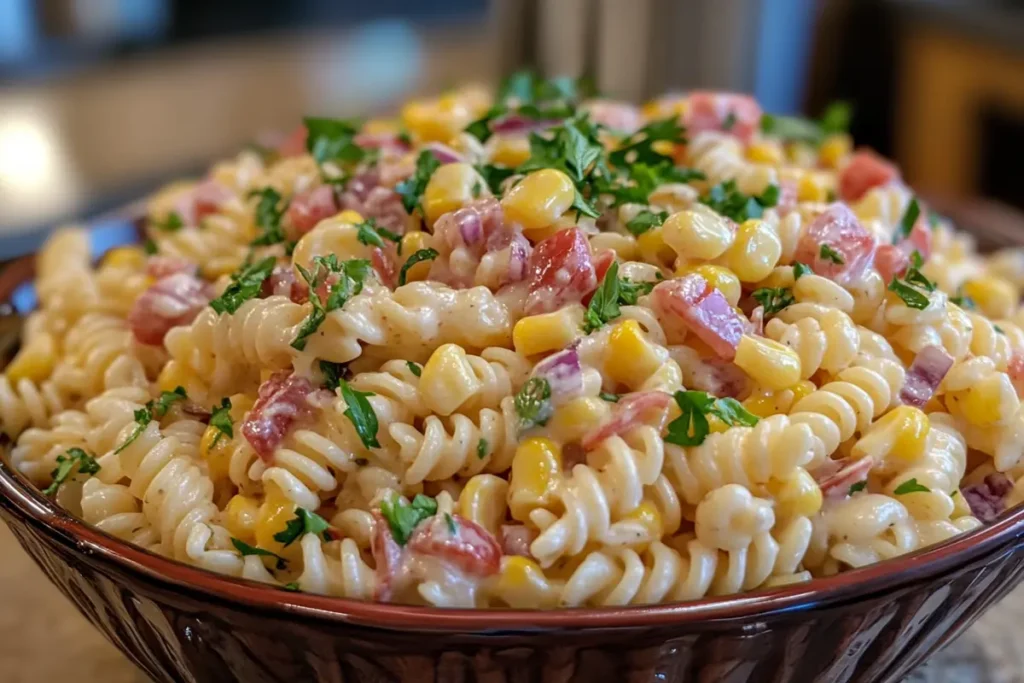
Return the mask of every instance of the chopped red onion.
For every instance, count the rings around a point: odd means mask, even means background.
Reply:
[[[535,119],[523,116],[519,114],[510,114],[495,120],[490,123],[490,130],[494,133],[524,133],[545,130],[559,124],[558,120],[539,119]]]
[[[578,352],[574,346],[545,358],[534,368],[532,376],[546,379],[551,387],[552,403],[558,404],[582,394],[584,388],[581,362]]]
[[[440,142],[430,142],[425,147],[430,150],[436,159],[443,164],[459,162],[463,161],[463,156],[450,147]]]
[[[1005,498],[1013,488],[1013,482],[1002,473],[996,472],[986,476],[983,482],[964,488],[961,492],[975,517],[984,522],[993,522],[1005,509]]]
[[[904,404],[919,407],[923,407],[931,398],[954,363],[954,359],[942,348],[934,345],[930,345],[923,348],[916,356],[905,377],[904,385],[900,393],[900,398]]]

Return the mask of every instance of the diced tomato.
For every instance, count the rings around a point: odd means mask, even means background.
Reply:
[[[873,236],[861,224],[854,213],[845,204],[834,203],[811,221],[797,246],[794,261],[808,264],[819,275],[832,279],[841,285],[856,281],[873,262],[876,244]]]
[[[694,91],[689,94],[683,122],[690,137],[697,133],[707,131],[726,131],[747,143],[759,129],[762,116],[762,110],[759,104],[750,96],[732,93],[707,91]]]
[[[484,577],[492,575],[499,571],[502,549],[492,534],[476,523],[456,514],[448,516],[439,514],[417,526],[410,537],[407,546],[410,551],[424,555],[438,558],[470,575]]]
[[[286,296],[294,302],[301,304],[309,300],[309,289],[307,284],[296,276],[294,269],[290,266],[282,265],[275,267],[268,279],[264,281],[260,294],[263,298],[275,295]]]
[[[663,419],[666,409],[672,404],[672,397],[667,393],[660,391],[648,391],[625,395],[616,403],[610,420],[583,436],[581,443],[584,449],[591,450],[597,447],[606,439],[612,436],[626,434],[635,427],[650,422],[659,414]]]
[[[276,151],[283,157],[298,156],[306,153],[306,147],[307,131],[304,125],[300,125],[285,137],[277,146]]]
[[[1024,353],[1017,349],[1012,356],[1009,362],[1007,371],[1012,381],[1018,388],[1018,394],[1022,393],[1021,387],[1024,387]]]
[[[146,274],[158,280],[173,274],[184,273],[192,275],[196,275],[198,271],[198,266],[194,263],[182,258],[167,256],[154,255],[147,258],[146,263]]]
[[[857,483],[865,481],[874,464],[874,460],[870,455],[856,460],[848,458],[837,460],[829,460],[811,473],[819,485],[823,494],[829,498],[842,498],[848,495],[850,487]]]
[[[310,231],[323,220],[337,214],[340,209],[334,190],[330,185],[322,185],[310,190],[306,191],[295,196],[289,205],[286,214],[288,222],[292,229],[291,237],[296,238]]]
[[[538,535],[537,531],[521,524],[503,524],[500,529],[500,541],[502,553],[507,556],[515,556],[532,557],[529,549],[532,542]]]
[[[569,303],[579,302],[596,288],[597,280],[588,242],[582,231],[576,227],[560,231],[537,244],[529,258],[527,268],[528,293],[525,305],[525,314],[530,315],[554,311]]]
[[[388,254],[388,252],[378,247],[373,247],[371,254],[371,263],[382,283],[389,287],[394,288],[397,284],[397,276],[394,258]]]
[[[149,288],[137,299],[128,315],[127,321],[135,337],[140,343],[150,345],[162,345],[165,334],[173,327],[189,324],[214,296],[211,286],[192,275],[185,273],[176,273],[163,278],[158,281]]]
[[[272,461],[275,450],[292,428],[312,417],[315,411],[314,402],[316,398],[330,396],[329,392],[314,386],[309,379],[293,375],[288,371],[281,371],[274,374],[260,386],[256,403],[246,417],[242,427],[242,433],[257,454],[266,462]]]
[[[846,202],[851,202],[859,200],[872,188],[886,185],[899,177],[899,172],[896,166],[873,151],[868,149],[861,149],[854,153],[848,163],[842,170],[839,177],[839,198]]]
[[[393,585],[403,562],[403,550],[395,540],[389,525],[379,510],[374,510],[372,514],[374,522],[373,533],[370,540],[371,552],[375,565],[377,582],[374,594],[374,599],[381,602],[387,602],[391,598]]]
[[[683,277],[659,283],[653,290],[652,299],[655,310],[662,315],[676,317],[682,320],[688,329],[723,359],[732,360],[748,323],[728,302],[723,294],[712,286],[700,275],[690,274]]]
[[[954,363],[954,358],[940,346],[929,345],[922,348],[916,355],[910,367],[905,374],[904,384],[899,395],[903,403],[921,408],[929,401]]]
[[[232,191],[214,179],[206,179],[197,185],[192,192],[192,216],[196,224],[206,216],[215,213],[220,209],[221,205],[233,197]]]
[[[922,215],[915,223],[907,241],[911,248],[911,252],[915,250],[919,252],[923,260],[927,261],[930,255],[932,249],[933,235],[926,218]]]
[[[909,256],[899,246],[888,244],[878,246],[875,256],[875,266],[887,284],[903,273],[908,269],[910,263]]]

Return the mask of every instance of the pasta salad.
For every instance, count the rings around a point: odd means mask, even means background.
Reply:
[[[745,95],[698,91],[634,105],[584,96],[577,82],[518,74],[493,93],[471,87],[407,104],[397,119],[357,121],[310,117],[293,134],[215,165],[202,179],[167,186],[149,200],[145,244],[114,249],[93,266],[84,229],[55,232],[37,257],[38,309],[26,321],[22,348],[0,377],[0,417],[15,466],[63,505],[108,534],[184,563],[288,589],[360,599],[453,607],[542,608],[643,604],[693,599],[801,582],[892,558],[972,530],[1023,499],[1024,315],[1018,310],[1024,251],[979,256],[970,240],[917,198],[891,162],[850,142],[845,107],[833,105],[819,121],[770,115]]]

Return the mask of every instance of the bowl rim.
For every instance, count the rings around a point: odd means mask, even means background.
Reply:
[[[939,575],[1024,538],[1024,504],[1007,512],[993,523],[909,554],[831,576],[779,588],[701,599],[695,601],[636,606],[539,610],[503,609],[454,609],[392,604],[283,590],[278,587],[228,576],[177,561],[132,545],[85,523],[49,499],[9,462],[9,448],[0,453],[0,510],[10,523],[28,523],[41,529],[44,536],[89,559],[97,559],[159,584],[167,584],[220,601],[295,617],[346,623],[397,631],[438,631],[469,634],[520,632],[565,629],[581,630],[668,626],[761,617],[830,606],[847,601],[869,599]],[[13,290],[33,276],[35,259],[30,255],[12,261],[0,273],[0,302],[7,302]]]

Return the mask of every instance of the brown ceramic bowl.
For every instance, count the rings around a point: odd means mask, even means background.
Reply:
[[[921,552],[834,577],[787,588],[688,603],[614,609],[535,611],[445,610],[370,603],[290,592],[210,573],[137,549],[90,527],[56,507],[0,457],[0,515],[47,576],[105,636],[157,682],[323,683],[442,682],[640,683],[648,681],[775,681],[896,681],[961,632],[1019,582],[1024,571],[1024,506],[1009,512],[992,525]],[[24,260],[0,274],[0,302],[31,277],[31,263]]]

